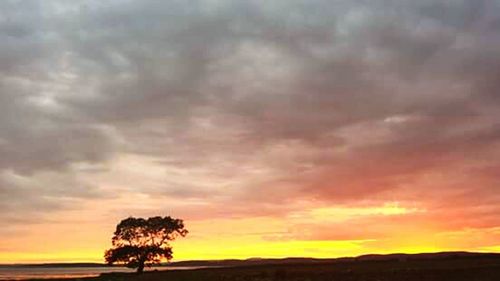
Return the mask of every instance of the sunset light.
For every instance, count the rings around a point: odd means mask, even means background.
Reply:
[[[20,264],[73,263],[94,269],[79,273],[65,271],[61,276],[79,278],[95,276],[124,265],[140,273],[157,265],[205,267],[205,261],[236,259],[255,265],[270,260],[275,263],[302,262],[314,264],[320,259],[364,262],[388,257],[397,262],[412,260],[407,254],[418,254],[415,259],[442,258],[446,264],[436,267],[473,280],[491,281],[477,277],[468,265],[496,266],[500,247],[500,0],[464,1],[312,0],[308,1],[222,0],[163,1],[135,0],[10,0],[0,1],[0,235],[0,280],[58,276],[16,268]],[[329,280],[342,280],[345,271],[325,267]],[[468,255],[481,261],[468,263],[446,261]],[[254,280],[269,281],[282,273],[271,271]],[[380,275],[347,280],[393,280]],[[397,263],[384,272],[406,268]],[[303,280],[324,280],[310,276]]]

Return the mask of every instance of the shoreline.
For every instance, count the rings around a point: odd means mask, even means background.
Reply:
[[[454,281],[471,280],[491,281],[500,280],[500,253],[471,253],[455,252],[451,253],[417,254],[411,255],[402,254],[382,255],[368,255],[352,258],[328,259],[309,259],[241,260],[237,262],[247,264],[230,265],[234,260],[226,262],[226,266],[209,266],[183,269],[172,266],[160,266],[140,274],[132,272],[120,272],[102,273],[96,276],[74,276],[47,278],[15,278],[2,280],[43,280],[47,281],[60,280],[74,281],[79,280],[103,280],[144,280],[155,281],[159,280],[180,281],[193,281],[197,280],[212,281],[223,280],[227,281],[250,280],[270,281],[289,280],[315,280],[319,281],[334,280],[342,281],[347,280],[385,280],[390,281],[411,280],[440,280],[449,279]],[[221,263],[221,261],[212,261],[212,263]]]

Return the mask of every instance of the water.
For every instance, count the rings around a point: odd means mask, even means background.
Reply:
[[[73,278],[92,277],[100,275],[101,273],[118,272],[134,272],[133,269],[122,267],[56,267],[58,266],[50,267],[24,266],[0,266],[0,280],[12,280],[35,279],[60,278]],[[188,269],[193,269],[201,267],[175,267],[155,267],[144,270],[149,270]]]

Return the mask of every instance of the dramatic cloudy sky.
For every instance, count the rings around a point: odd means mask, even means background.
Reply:
[[[101,261],[117,221],[128,216],[170,215],[184,219],[190,232],[189,238],[174,243],[176,259],[195,259],[300,256],[330,257],[374,253],[439,251],[444,250],[500,251],[500,0],[410,0],[156,1],[20,1],[0,0],[0,236],[0,262],[81,261]]]

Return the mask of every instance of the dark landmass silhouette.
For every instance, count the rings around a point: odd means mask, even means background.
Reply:
[[[251,258],[242,260],[236,259],[214,260],[197,260],[173,262],[166,264],[161,265],[163,266],[171,267],[182,266],[188,266],[192,267],[197,266],[240,266],[253,265],[282,264],[327,263],[349,262],[358,261],[377,261],[400,260],[438,259],[455,258],[465,258],[488,257],[500,259],[500,253],[485,253],[467,252],[464,251],[460,252],[445,252],[431,253],[409,254],[400,253],[390,254],[369,254],[355,257],[327,258],[313,258],[301,257],[279,258],[274,259],[266,258]]]
[[[356,257],[329,259],[299,258],[271,259],[254,258],[243,260],[189,261],[174,262],[159,268],[139,274],[135,273],[104,273],[96,277],[61,279],[43,279],[47,281],[63,280],[68,281],[159,281],[163,280],[174,281],[318,281],[439,281],[447,280],[454,281],[500,281],[500,253],[443,252],[439,253],[409,254],[367,255]],[[23,265],[28,266],[52,267],[57,266],[104,266],[103,264],[83,263],[70,264],[66,263],[51,264]],[[180,267],[200,267],[186,270],[176,269],[175,266]]]
[[[458,251],[452,252],[423,253],[415,254],[406,254],[402,253],[386,254],[370,254],[353,257],[327,258],[290,257],[286,258],[260,258],[256,257],[245,259],[202,260],[193,260],[172,262],[160,264],[159,267],[228,267],[241,266],[264,265],[275,265],[312,264],[335,263],[362,261],[400,261],[423,260],[453,259],[482,258],[487,258],[500,259],[500,253],[486,253]],[[101,263],[51,263],[29,264],[0,264],[0,266],[5,267],[13,266],[20,267],[91,267],[120,267],[120,265],[109,265]]]

